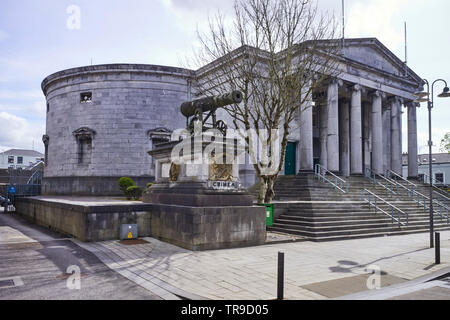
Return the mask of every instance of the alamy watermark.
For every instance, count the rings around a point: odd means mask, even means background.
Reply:
[[[261,174],[268,175],[276,173],[279,167],[281,159],[281,152],[280,131],[275,129],[269,130],[263,129],[259,130],[253,129],[246,130],[242,129],[227,129],[225,137],[218,129],[209,129],[203,132],[201,123],[194,125],[193,135],[186,129],[178,129],[173,132],[171,136],[171,141],[181,141],[172,149],[171,156],[171,161],[176,164],[247,164],[257,164],[261,170]],[[248,157],[246,157],[244,150],[248,152]]]
[[[66,285],[68,289],[73,290],[80,290],[81,288],[81,270],[79,266],[75,265],[72,265],[67,268],[66,272],[67,274],[71,274],[68,278],[66,282]]]
[[[77,30],[81,29],[81,10],[79,6],[75,5],[69,5],[66,9],[66,13],[69,14],[69,15],[66,21],[66,25],[69,30]]]
[[[371,265],[366,268],[367,269],[365,270],[372,274],[368,277],[366,283],[368,290],[379,289],[381,288],[381,269],[379,266],[375,265]]]

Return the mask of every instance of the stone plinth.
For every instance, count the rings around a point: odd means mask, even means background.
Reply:
[[[182,141],[169,142],[156,146],[154,150],[149,152],[154,158],[156,165],[156,181],[143,196],[143,202],[154,205],[152,211],[152,236],[162,240],[188,249],[195,250],[217,249],[261,244],[265,243],[265,208],[258,206],[253,206],[251,197],[241,185],[239,178],[239,158],[245,150],[233,140],[216,141],[212,142],[208,136],[203,142],[199,136],[186,138]],[[219,155],[229,159],[221,163]]]

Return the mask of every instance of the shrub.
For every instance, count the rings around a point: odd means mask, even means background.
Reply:
[[[127,177],[122,177],[118,180],[118,184],[121,191],[125,194],[126,194],[126,192],[127,188],[131,186],[135,186],[135,184],[131,178]]]
[[[151,183],[147,183],[146,185],[146,189],[149,189],[152,185],[154,183],[149,182]]]
[[[132,199],[137,200],[142,196],[142,189],[138,186],[132,185],[134,186],[130,186],[126,189],[125,194],[127,196],[127,200],[128,199],[134,198]]]

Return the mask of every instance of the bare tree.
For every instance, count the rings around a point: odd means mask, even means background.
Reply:
[[[201,47],[195,55],[197,65],[204,66],[198,69],[197,89],[203,94],[218,94],[230,89],[242,91],[243,95],[242,103],[225,108],[232,118],[235,127],[254,131],[258,137],[264,137],[263,144],[269,154],[269,161],[260,161],[253,152],[249,152],[254,168],[260,180],[258,202],[270,203],[274,196],[274,184],[283,167],[286,147],[293,121],[302,110],[301,105],[311,100],[313,90],[337,74],[340,43],[335,37],[336,26],[333,17],[319,16],[316,5],[308,0],[236,0],[234,6],[234,20],[228,22],[220,13],[209,19],[209,31],[205,34],[198,33]],[[280,142],[280,152],[275,151],[271,144],[277,137]],[[247,146],[251,144],[251,135],[244,136]],[[262,131],[268,133],[263,136]]]

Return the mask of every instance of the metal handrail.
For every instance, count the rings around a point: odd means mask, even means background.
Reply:
[[[405,182],[409,185],[413,185],[411,186],[416,187],[418,186],[416,185],[410,181],[404,178],[404,177],[389,169],[386,172],[386,177],[390,177],[392,174],[395,178],[396,179],[392,179],[397,182],[397,178],[404,181]]]
[[[450,223],[449,218],[449,208],[446,204],[442,203],[435,199],[433,199],[433,203],[438,205],[440,209],[439,212],[438,212],[442,220],[443,218],[442,210],[443,208],[446,212],[446,216],[447,224],[449,224]],[[423,201],[424,209],[428,209],[427,202],[429,203],[430,202],[430,198],[426,196],[415,190],[412,190],[412,193],[416,196],[417,196],[418,201],[417,199],[416,203],[417,201],[420,207],[420,202],[419,198],[425,199]],[[414,200],[415,200],[414,197],[409,196]],[[433,210],[433,213],[435,213],[435,210]],[[435,207],[436,206],[432,207],[435,208]]]
[[[408,186],[411,185],[411,188],[407,187],[400,183],[395,180],[390,180],[394,183],[407,191],[408,194],[411,199],[417,202],[419,207],[421,206],[421,201],[422,199],[422,204],[425,210],[429,208],[429,205],[427,208],[427,202],[429,203],[430,198],[414,189],[414,187],[418,187],[416,185],[400,176],[394,172],[387,170],[393,173],[409,183]],[[436,203],[439,207],[439,214],[441,219],[443,219],[442,209],[446,210],[446,215],[447,223],[450,223],[449,218],[449,209],[446,204],[447,203],[440,202],[436,199],[433,199],[433,203]],[[435,213],[435,210],[433,210],[433,213]]]
[[[428,178],[427,182],[425,182],[425,179],[422,179],[422,182],[425,184],[430,184],[429,180],[433,181],[432,187],[437,190],[440,190],[436,193],[443,193],[449,197],[450,197],[450,193],[436,186],[440,181],[438,181],[434,178],[432,176],[431,180],[428,174],[422,173],[423,176]]]
[[[392,223],[394,223],[394,220],[397,221],[398,225],[405,225],[405,223],[401,222],[401,219],[400,214],[401,214],[405,215],[406,219],[406,226],[408,226],[409,222],[409,215],[394,205],[385,200],[374,193],[366,189],[365,188],[362,192],[362,200],[368,203],[369,205],[369,209],[373,205],[375,209],[375,212],[380,211],[391,218]],[[391,214],[388,213],[377,205],[377,199],[383,202],[388,205],[391,209]],[[394,209],[397,213],[397,218],[394,217]],[[367,200],[365,197],[365,193],[367,193]],[[373,197],[373,204],[372,204],[371,197]]]
[[[333,173],[329,171],[319,164],[315,164],[315,174],[318,178],[319,182],[322,178],[322,181],[326,181],[332,185],[337,189],[344,193],[348,193],[348,183],[343,179],[339,177]],[[334,179],[334,182],[327,178],[326,176],[327,174],[331,175]]]
[[[394,181],[397,182],[397,176],[399,178],[408,184],[408,186],[411,186],[412,191],[413,190],[419,186],[415,184],[401,176],[391,170],[387,170],[387,176],[389,173],[389,175],[393,174],[396,178]],[[437,198],[441,200],[442,204],[447,205],[447,201],[450,201],[450,198],[435,190],[433,190]],[[443,190],[441,190],[433,185],[434,188],[439,190],[447,194],[449,194]],[[404,187],[402,184],[398,184],[400,185]],[[409,193],[409,187],[407,189]],[[444,198],[445,200],[445,201],[443,200]]]
[[[432,185],[432,187],[436,190],[433,190],[434,194],[446,205],[448,200],[449,202],[450,200],[450,194],[444,190],[435,186],[436,185]],[[397,177],[405,182],[409,185],[411,185],[413,189],[418,187],[419,186],[415,184],[401,176],[391,170],[387,170],[386,172],[386,176],[394,175],[395,179],[393,180],[397,181]],[[424,174],[424,176],[430,177],[428,175]],[[445,204],[444,202],[442,199],[445,199]]]
[[[35,170],[27,182],[27,184],[41,184],[42,182],[42,171],[40,170]]]
[[[377,184],[384,188],[385,190],[390,192],[392,194],[397,194],[398,189],[396,184],[391,180],[386,178],[383,176],[376,173],[371,169],[369,168],[365,168],[365,176],[369,178],[374,184]],[[383,185],[383,184],[376,180],[376,178],[377,176],[383,180],[385,181],[386,185]],[[393,190],[393,186],[395,186],[396,191]],[[390,189],[387,185],[388,184],[390,185]]]

